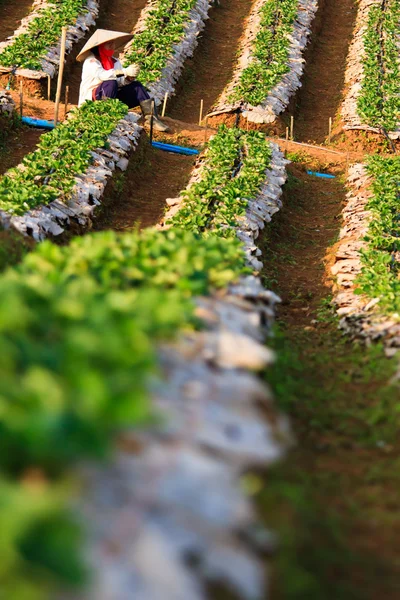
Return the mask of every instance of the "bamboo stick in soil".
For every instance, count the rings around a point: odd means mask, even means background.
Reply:
[[[66,46],[66,40],[67,28],[65,25],[62,29],[61,47],[60,56],[60,61],[58,77],[55,107],[54,122],[55,127],[58,122],[59,108],[61,97],[61,92],[62,84],[64,69],[65,58]]]

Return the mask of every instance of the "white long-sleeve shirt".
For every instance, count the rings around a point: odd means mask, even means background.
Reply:
[[[119,60],[117,59],[114,65],[114,69],[106,70],[102,67],[101,61],[96,58],[94,54],[90,53],[83,63],[82,78],[80,87],[79,102],[79,106],[88,100],[92,100],[92,96],[93,90],[99,86],[102,82],[110,80],[117,80],[120,88],[125,84],[125,77],[116,77],[116,70],[121,70],[122,66]]]

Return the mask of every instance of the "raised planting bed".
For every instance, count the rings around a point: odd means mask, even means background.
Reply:
[[[71,51],[75,43],[86,35],[98,16],[99,4],[98,0],[35,0],[32,11],[26,18],[21,21],[21,25],[8,40],[0,43],[0,74],[13,71],[16,75],[32,79],[41,79],[49,76],[53,77],[58,71],[60,57],[61,37],[62,26],[68,26],[66,46],[67,53]]]
[[[206,239],[190,232],[146,230],[140,234],[101,233],[76,239],[66,248],[44,242],[17,267],[0,277],[0,302],[3,318],[0,333],[0,387],[3,404],[1,419],[1,521],[8,524],[2,550],[9,558],[6,571],[0,572],[0,583],[8,599],[17,600],[20,589],[41,600],[57,597],[57,589],[83,580],[85,556],[94,572],[81,598],[102,600],[128,597],[173,600],[205,600],[210,580],[232,587],[240,598],[265,597],[264,566],[255,554],[255,548],[271,551],[274,539],[257,524],[242,479],[243,471],[255,465],[268,465],[280,457],[289,440],[286,421],[274,411],[269,390],[247,371],[263,368],[272,360],[272,353],[260,343],[262,322],[269,322],[276,298],[251,277],[238,278],[246,273],[245,256],[238,240],[211,236]],[[71,508],[70,470],[86,458],[78,474],[85,487]],[[118,435],[120,451],[108,467],[96,468],[87,458],[103,458]],[[199,557],[194,570],[186,560],[187,554]],[[165,585],[164,570],[167,566],[169,585]],[[258,405],[268,405],[267,417]],[[88,533],[82,546],[83,529]],[[73,597],[80,597],[75,587]]]
[[[256,248],[255,241],[260,231],[281,206],[282,187],[286,180],[285,160],[277,145],[270,143],[263,134],[255,131],[247,131],[222,126],[214,137],[210,140],[207,150],[199,159],[187,188],[179,198],[166,200],[171,207],[165,216],[163,226],[176,226],[207,235],[216,235],[227,238],[237,236],[244,244],[248,261],[254,269],[258,270],[263,266],[257,257],[262,253]]]
[[[174,92],[175,84],[181,73],[185,60],[193,54],[198,42],[198,37],[205,24],[212,0],[151,0],[144,9],[133,31],[135,37],[128,44],[120,57],[124,64],[137,63],[141,66],[140,79],[149,89],[156,102],[160,104],[167,91],[170,97]]]
[[[301,85],[301,79],[304,65],[303,52],[307,44],[311,30],[311,26],[318,7],[318,0],[257,0],[251,12],[243,39],[236,68],[231,82],[224,90],[209,115],[240,111],[250,122],[261,123],[274,123],[278,115],[287,109],[290,99]]]
[[[344,330],[367,341],[383,340],[388,356],[393,354],[400,349],[400,220],[399,199],[400,157],[387,158],[378,156],[371,156],[366,164],[357,164],[350,168],[348,202],[343,212],[344,223],[336,256],[337,261],[331,271],[337,276],[337,289],[334,299],[338,314],[342,317],[341,326]]]
[[[342,114],[345,124],[345,129],[360,129],[377,133],[384,133],[392,139],[400,139],[400,101],[399,90],[400,68],[400,0],[360,0],[359,9],[354,37],[349,53],[346,75],[347,94],[342,106]]]
[[[125,169],[127,165],[126,157],[137,145],[142,129],[137,123],[138,116],[128,112],[127,106],[115,100],[94,103],[88,101],[82,107],[71,112],[69,118],[55,129],[41,136],[37,149],[25,157],[20,165],[8,171],[0,180],[0,222],[5,227],[13,227],[22,233],[30,235],[39,241],[49,235],[58,235],[73,223],[85,229],[90,223],[91,217],[102,196],[108,179],[116,168]]]

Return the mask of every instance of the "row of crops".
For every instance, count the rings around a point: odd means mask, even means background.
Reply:
[[[173,73],[168,73],[165,90],[172,91],[171,85],[179,75],[179,68],[182,68],[185,58],[191,54],[197,44],[197,36],[203,27],[210,4],[209,0],[149,0],[134,30],[135,38],[127,48],[123,58],[125,64],[136,63],[141,66],[141,80],[149,86],[160,80],[171,59],[175,57],[175,64],[171,66]],[[94,24],[98,11],[98,2],[94,0],[59,0],[51,3],[45,0],[41,6],[37,7],[21,30],[17,30],[12,39],[0,45],[0,67],[11,69],[17,67],[31,77],[41,76],[45,73],[54,75],[58,63],[61,28],[68,25],[67,50]]]
[[[22,215],[31,209],[41,205],[46,205],[57,199],[62,199],[70,195],[76,183],[76,175],[85,172],[93,160],[92,153],[95,149],[103,147],[119,121],[127,114],[127,106],[117,101],[112,100],[96,104],[91,102],[83,105],[79,110],[75,110],[70,118],[55,129],[41,136],[37,149],[30,154],[26,155],[19,166],[9,170],[0,180],[0,209],[14,215]]]
[[[386,353],[390,356],[400,347],[399,298],[399,270],[400,266],[399,225],[399,194],[400,162],[397,156],[388,157],[375,155],[369,157],[365,164],[355,164],[350,168],[348,201],[343,213],[344,223],[341,234],[341,242],[337,251],[337,261],[332,270],[337,279],[338,284],[335,299],[342,327],[352,335],[371,341],[382,339],[386,348]]]
[[[365,239],[366,246],[361,255],[362,269],[358,282],[361,291],[371,298],[380,298],[379,311],[387,314],[400,313],[400,211],[399,207],[400,193],[399,185],[400,177],[400,158],[396,156],[389,158],[382,157],[375,155],[368,160],[367,167],[367,172],[371,179],[371,187],[372,195],[366,207],[372,213]]]
[[[238,63],[232,80],[216,103],[215,112],[227,112],[241,108],[249,120],[256,122],[273,122],[279,114],[287,108],[290,98],[300,86],[300,78],[302,74],[304,60],[302,55],[307,43],[318,4],[316,0],[258,0],[253,7],[239,53]]]
[[[201,234],[209,233],[226,238],[236,237],[236,229],[239,225],[240,217],[244,215],[248,205],[248,199],[256,197],[265,179],[265,173],[270,166],[272,152],[270,143],[266,139],[264,135],[254,131],[246,132],[242,130],[222,127],[217,135],[210,141],[206,155],[207,167],[203,169],[200,179],[186,190],[183,195],[183,203],[178,212],[166,223],[186,230]]]
[[[360,3],[356,32],[349,56],[347,79],[349,90],[343,106],[343,112],[347,128],[369,128],[390,132],[394,135],[398,127],[400,119],[400,102],[398,90],[399,73],[399,43],[400,3],[396,0],[365,2]]]

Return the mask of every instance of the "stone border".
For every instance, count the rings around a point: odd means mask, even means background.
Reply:
[[[86,13],[79,15],[74,25],[70,25],[67,30],[66,47],[67,54],[70,53],[75,43],[85,37],[90,28],[95,25],[99,10],[99,0],[87,0]],[[59,42],[56,46],[47,49],[47,54],[41,59],[42,70],[34,70],[21,68],[16,70],[15,74],[20,77],[37,80],[48,77],[54,77],[58,71],[61,47],[61,36]],[[31,21],[38,17],[42,9],[54,7],[52,0],[35,0],[33,4],[33,9],[31,13],[21,21],[21,25],[7,41],[0,43],[0,53],[6,48],[11,45],[18,36],[25,33]],[[5,73],[11,73],[12,67],[5,67],[0,64],[0,74]]]
[[[28,211],[22,216],[13,216],[6,212],[0,210],[0,224],[6,228],[13,227],[24,235],[29,235],[39,242],[49,236],[56,236],[62,234],[73,221],[85,229],[91,225],[91,218],[96,206],[100,205],[100,200],[104,192],[108,179],[117,167],[122,170],[126,170],[128,163],[127,155],[136,148],[143,128],[136,124],[140,117],[134,113],[128,113],[125,117],[118,122],[115,128],[106,141],[110,149],[101,148],[91,152],[93,158],[93,162],[84,174],[76,177],[76,183],[71,198],[64,202],[62,199],[56,199],[48,205],[39,207]]]
[[[198,37],[205,26],[205,22],[208,18],[208,12],[213,0],[197,0],[195,7],[189,11],[188,16],[187,23],[183,37],[180,43],[175,45],[173,53],[163,70],[161,78],[155,82],[148,84],[148,88],[157,105],[160,105],[164,98],[167,91],[170,98],[175,93],[175,85],[183,69],[185,60],[193,55],[194,51],[198,44]],[[151,0],[142,11],[138,21],[133,31],[133,35],[146,30],[146,21],[148,13],[153,7],[156,0]],[[120,60],[123,61],[125,53],[129,50],[131,44],[128,42],[120,56]]]
[[[380,129],[372,127],[362,122],[361,118],[358,113],[358,98],[361,91],[364,75],[362,61],[365,55],[364,48],[363,39],[366,32],[369,13],[372,7],[381,4],[381,0],[359,0],[359,5],[354,35],[349,51],[345,75],[345,83],[347,90],[345,98],[342,104],[341,114],[344,121],[344,130],[362,130],[379,134],[381,133]],[[391,139],[400,139],[400,124],[397,130],[388,134]],[[400,59],[400,35],[399,37],[399,61]]]
[[[318,0],[299,0],[299,11],[294,26],[289,49],[289,72],[283,76],[281,82],[272,89],[264,102],[256,107],[241,101],[232,104],[228,98],[239,82],[242,72],[252,61],[252,45],[260,29],[260,9],[268,0],[256,0],[248,20],[240,50],[238,62],[231,81],[222,93],[209,115],[212,116],[234,111],[241,107],[243,116],[251,122],[258,123],[274,123],[278,115],[287,109],[290,99],[301,86],[301,79],[304,68],[304,61],[303,54],[311,34],[312,23],[318,8]]]
[[[371,179],[364,164],[356,164],[349,168],[347,202],[342,214],[344,223],[340,233],[340,243],[336,252],[336,263],[331,269],[332,273],[336,278],[336,287],[333,302],[340,320],[340,328],[353,337],[362,339],[367,343],[374,341],[382,341],[384,345],[387,356],[393,356],[400,348],[400,321],[386,316],[379,315],[379,298],[372,299],[354,294],[355,281],[361,270],[360,250],[366,245],[363,239],[367,231],[369,223],[372,217],[366,206],[372,195],[370,187]]]
[[[5,90],[0,90],[0,115],[4,115],[8,117],[12,116],[15,110],[15,103],[12,98],[9,92]]]

